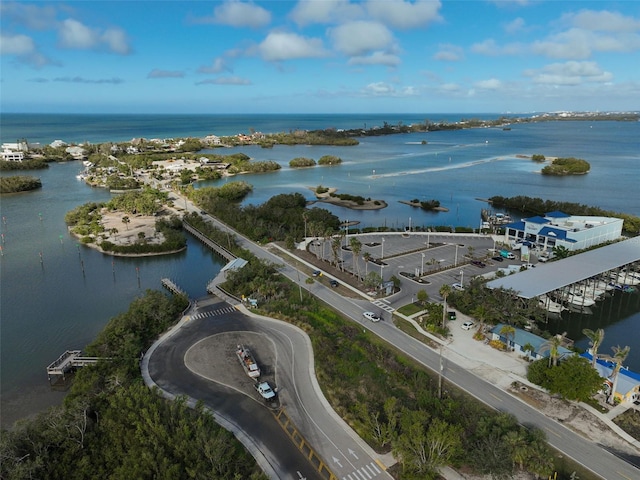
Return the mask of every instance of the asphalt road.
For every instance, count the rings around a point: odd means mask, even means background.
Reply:
[[[597,438],[592,442],[545,416],[533,408],[448,360],[443,371],[444,378],[495,409],[513,414],[523,425],[534,425],[546,432],[550,444],[565,455],[573,459],[604,479],[611,480],[634,480],[640,478],[640,470],[597,445]],[[400,331],[388,322],[373,323],[364,321],[361,316],[363,311],[371,309],[371,304],[365,300],[356,300],[343,297],[316,281],[308,288],[312,293],[345,315],[360,323],[403,352],[438,373],[440,360],[438,353]],[[243,246],[262,258],[281,265],[283,260],[247,240],[242,240]],[[289,279],[304,286],[304,280],[308,277],[286,264],[281,270]],[[228,228],[216,221],[217,225],[223,229]]]
[[[149,358],[149,374],[160,388],[176,395],[185,395],[202,401],[209,407],[232,421],[252,439],[279,479],[324,478],[309,463],[307,456],[298,450],[253,389],[252,382],[245,374],[235,356],[235,348],[238,342],[250,347],[269,380],[276,385],[280,402],[296,427],[334,473],[340,478],[387,479],[391,478],[375,460],[375,454],[332,410],[321,393],[313,372],[313,359],[309,337],[294,326],[262,317],[248,317],[225,303],[217,302],[203,307],[173,335],[156,348]]]

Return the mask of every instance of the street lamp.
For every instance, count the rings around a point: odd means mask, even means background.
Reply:
[[[424,263],[425,255],[423,252],[421,255],[422,258],[421,263],[421,278],[424,274]]]
[[[427,234],[427,249],[430,248],[430,243],[429,239],[430,233],[429,231]]]
[[[385,258],[384,257],[384,245],[385,239],[386,238],[382,237],[381,242],[381,259]]]
[[[463,278],[464,272],[463,270],[460,271],[461,279],[460,283],[463,287],[463,282],[464,276]]]
[[[458,244],[456,244],[455,247],[455,254],[454,263],[454,267],[457,266],[458,247]]]

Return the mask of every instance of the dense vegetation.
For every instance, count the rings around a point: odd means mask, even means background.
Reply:
[[[196,204],[205,205],[218,198],[232,202],[237,202],[241,200],[252,191],[252,186],[246,182],[242,181],[238,181],[234,182],[229,182],[220,187],[205,187],[197,189],[192,188],[188,190],[188,195]]]
[[[27,170],[42,169],[50,167],[49,166],[44,159],[34,159],[30,160],[24,160],[21,162],[0,160],[0,171]]]
[[[328,210],[315,207],[306,209],[306,200],[300,193],[276,195],[261,205],[250,205],[242,206],[234,202],[216,195],[203,195],[198,193],[200,189],[195,190],[186,190],[188,194],[200,208],[214,214],[218,218],[255,241],[261,242],[275,240],[300,241],[306,232],[310,236],[321,236],[328,232],[335,232],[339,230],[340,220]]]
[[[135,179],[130,177],[121,177],[116,174],[114,174],[107,177],[106,184],[107,187],[112,190],[123,190],[138,189],[140,186],[139,182]]]
[[[37,189],[42,187],[41,181],[37,178],[28,176],[10,176],[6,177],[0,177],[0,193],[13,193],[27,191]]]
[[[587,359],[573,354],[568,358],[555,365],[546,358],[538,360],[528,366],[527,379],[533,383],[541,386],[553,394],[558,394],[567,399],[579,401],[587,401],[602,387],[603,379],[598,372]],[[552,357],[554,352],[550,352]]]
[[[537,215],[544,216],[545,212],[560,211],[570,215],[601,216],[606,216],[620,218],[624,219],[623,230],[630,234],[640,234],[640,218],[632,215],[604,210],[598,207],[594,207],[570,202],[561,202],[546,200],[535,197],[520,196],[512,197],[493,196],[489,198],[489,202],[495,207],[505,208],[512,210],[516,210],[525,215]]]
[[[310,158],[302,157],[296,157],[289,162],[289,166],[292,168],[298,168],[315,166],[316,165],[316,161]]]
[[[572,158],[558,158],[553,160],[552,164],[544,167],[540,172],[544,175],[564,176],[567,175],[581,175],[589,172],[590,168],[590,164],[586,160],[570,157]]]
[[[363,205],[366,199],[364,197],[357,195],[346,194],[346,193],[341,194],[335,193],[331,193],[330,196],[333,197],[341,199],[339,200],[350,201],[355,203],[358,205]]]
[[[420,205],[423,210],[430,211],[436,209],[440,207],[440,201],[435,199],[431,199],[433,200],[423,201],[419,201]]]
[[[115,479],[229,479],[264,479],[254,460],[231,434],[220,427],[200,403],[195,410],[187,407],[184,398],[171,402],[161,398],[156,391],[148,389],[142,382],[139,366],[140,353],[145,351],[158,336],[173,324],[187,304],[185,297],[170,298],[157,291],[147,291],[145,295],[133,301],[128,311],[113,318],[85,352],[89,355],[110,359],[78,370],[70,392],[62,406],[52,408],[32,419],[17,422],[13,430],[0,432],[0,478],[10,480],[37,478],[70,480],[94,478]]]
[[[339,157],[332,155],[324,155],[319,159],[318,164],[321,165],[337,165],[341,163],[342,163],[342,159]]]

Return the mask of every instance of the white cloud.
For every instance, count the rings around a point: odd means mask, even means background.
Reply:
[[[197,82],[196,85],[212,84],[215,85],[251,85],[252,83],[250,80],[235,76],[230,76],[226,77],[220,77],[212,79],[208,79]]]
[[[42,6],[25,4],[18,2],[2,2],[0,5],[0,14],[6,18],[10,18],[14,22],[20,25],[23,25],[30,29],[37,30],[44,30],[51,29],[57,23],[56,18],[56,8],[50,5]]]
[[[506,33],[511,34],[515,34],[520,32],[525,29],[525,22],[523,18],[519,17],[504,25],[504,29]]]
[[[606,31],[618,33],[625,32],[634,32],[640,30],[640,20],[630,17],[625,16],[617,12],[585,10],[581,10],[580,12],[567,14],[563,15],[562,20],[578,28],[594,31]]]
[[[96,32],[77,21],[73,19],[66,19],[61,24],[58,32],[60,40],[62,46],[68,48],[87,49],[94,48],[98,42],[98,36]]]
[[[555,63],[547,65],[541,69],[537,70],[528,70],[524,72],[524,76],[531,77],[533,82],[539,84],[564,85],[580,85],[584,83],[607,83],[613,81],[613,74],[603,70],[594,62],[585,62],[570,61],[563,63]]]
[[[126,35],[123,31],[119,29],[112,28],[106,30],[100,37],[100,41],[107,45],[108,49],[113,52],[124,55],[130,54],[131,50],[128,44]]]
[[[496,43],[494,39],[489,39],[471,46],[471,50],[475,53],[491,56],[508,55],[516,55],[524,53],[526,49],[524,45],[517,43],[512,43],[501,46]]]
[[[211,22],[214,23],[228,25],[235,27],[245,27],[258,28],[267,25],[271,22],[271,13],[263,8],[251,2],[243,2],[236,0],[229,0],[214,8],[214,16]]]
[[[384,82],[375,82],[367,85],[360,91],[364,96],[387,97],[408,97],[417,96],[419,93],[415,87],[411,86],[406,86],[399,89],[394,88],[392,85]]]
[[[63,48],[78,49],[94,49],[105,48],[109,51],[124,55],[129,54],[131,50],[127,42],[126,34],[122,30],[113,28],[101,32],[97,29],[93,29],[74,19],[65,19],[59,26],[58,33],[60,44]]]
[[[391,67],[397,67],[401,62],[400,58],[396,55],[391,54],[380,51],[376,51],[368,56],[358,56],[350,58],[348,62],[349,65],[383,65]]]
[[[366,4],[366,8],[372,18],[395,28],[406,29],[417,28],[442,19],[438,12],[442,6],[440,0],[417,0],[413,1],[395,0],[369,0]]]
[[[76,83],[87,84],[120,84],[124,82],[122,79],[116,77],[101,79],[88,79],[78,76],[73,77],[58,77],[53,79],[54,82]]]
[[[35,45],[31,37],[24,35],[10,35],[0,34],[0,54],[5,55],[27,55],[35,51]]]
[[[502,82],[497,79],[494,78],[480,81],[474,83],[474,87],[477,89],[488,90],[496,90],[502,88]]]
[[[433,57],[435,60],[446,61],[458,61],[464,58],[463,50],[461,47],[450,44],[440,44],[439,47],[439,51],[435,53]]]
[[[207,66],[203,66],[199,67],[198,72],[200,73],[217,74],[222,72],[227,71],[231,72],[232,70],[224,58],[220,57],[214,59],[211,65]]]
[[[147,76],[147,78],[184,78],[184,72],[180,71],[170,71],[158,69],[153,69]]]
[[[361,21],[356,21],[343,24],[333,28],[328,29],[328,35],[331,39],[336,49],[349,56],[362,56],[375,51],[383,50],[387,51],[394,46],[395,40],[390,30],[385,26],[377,22]]]
[[[293,9],[290,14],[291,19],[299,26],[304,26],[312,24],[326,24],[341,23],[347,21],[351,21],[363,17],[364,13],[361,5],[353,4],[346,0],[328,0],[316,1],[300,0]]]
[[[301,58],[318,58],[328,55],[323,46],[321,39],[315,38],[307,38],[294,33],[276,32],[272,32],[262,41],[258,47],[261,57],[267,61],[280,61]]]
[[[573,28],[563,32],[549,36],[547,39],[533,43],[532,47],[532,51],[537,54],[543,55],[553,58],[575,59],[577,60],[589,58],[595,51],[616,52],[627,52],[640,49],[640,35],[631,33],[616,35],[601,34],[582,29]]]

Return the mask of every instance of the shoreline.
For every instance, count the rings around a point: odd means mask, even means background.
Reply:
[[[307,188],[312,191],[317,199],[312,203],[319,202],[326,203],[354,210],[379,210],[387,207],[388,203],[383,200],[365,200],[363,204],[361,205],[351,200],[344,200],[330,195],[337,191],[337,188],[327,187],[327,191],[323,193],[316,193],[316,187],[312,187],[308,186]]]

